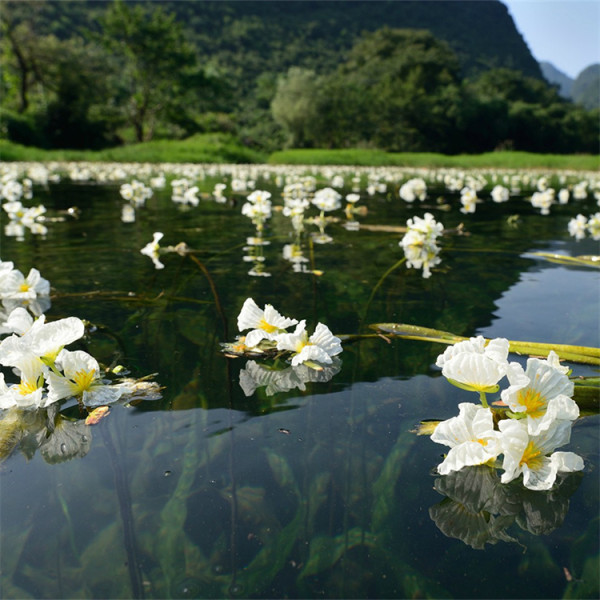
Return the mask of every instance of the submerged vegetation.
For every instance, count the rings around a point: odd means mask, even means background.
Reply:
[[[106,162],[6,162],[0,167],[3,223],[0,274],[1,315],[0,458],[5,464],[1,531],[13,550],[2,554],[2,586],[5,597],[119,598],[304,597],[466,597],[506,597],[596,597],[598,360],[596,317],[600,183],[598,171],[448,167]],[[475,559],[478,565],[465,581],[464,564]],[[499,563],[515,577],[494,578]]]

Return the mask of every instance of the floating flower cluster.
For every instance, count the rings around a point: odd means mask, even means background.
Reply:
[[[443,233],[444,226],[440,223],[436,222],[433,216],[429,213],[425,213],[423,218],[416,216],[407,220],[407,232],[399,243],[405,252],[407,268],[423,269],[423,278],[429,278],[431,275],[431,268],[442,262],[438,255],[440,250],[435,240]]]
[[[442,368],[442,374],[455,386],[480,394],[481,404],[459,403],[459,415],[442,422],[436,426],[431,437],[433,441],[451,447],[438,469],[439,474],[445,475],[468,466],[487,464],[498,465],[504,470],[500,482],[507,483],[523,475],[523,485],[532,490],[548,490],[554,485],[558,473],[583,470],[583,459],[572,452],[555,452],[556,448],[569,444],[572,423],[579,415],[579,408],[572,398],[574,387],[567,374],[568,368],[561,366],[557,355],[551,350],[547,359],[529,358],[525,369],[517,362],[508,362],[509,342],[501,337],[487,342],[483,337],[478,336],[451,346],[438,357],[436,364]],[[510,386],[501,391],[501,409],[494,410],[488,405],[486,394],[499,391],[499,383],[506,376]],[[504,459],[498,464],[500,455]]]
[[[579,214],[574,218],[569,221],[568,228],[569,234],[579,240],[585,238],[587,232],[595,241],[600,240],[600,211],[588,217]]]
[[[0,365],[11,367],[19,379],[18,383],[6,384],[4,374],[0,372],[0,409],[43,409],[63,399],[76,398],[81,406],[94,407],[113,403],[125,395],[133,395],[138,387],[134,381],[115,383],[103,378],[99,363],[94,357],[82,350],[68,350],[64,348],[84,337],[85,329],[83,321],[76,317],[68,317],[46,323],[46,316],[40,312],[40,301],[48,297],[50,286],[49,282],[41,277],[37,269],[31,269],[27,278],[10,262],[0,260],[0,294],[5,312],[0,313],[0,335],[4,337],[0,343]],[[49,301],[43,305],[49,308]]]
[[[341,340],[332,334],[328,327],[319,322],[311,336],[306,330],[306,321],[286,317],[282,315],[269,303],[262,310],[252,298],[247,298],[242,307],[237,319],[238,328],[241,333],[248,331],[245,335],[238,336],[235,342],[223,344],[223,352],[229,356],[245,356],[255,358],[273,358],[278,360],[285,359],[285,367],[278,369],[272,368],[264,369],[261,365],[249,363],[241,378],[240,383],[248,396],[259,386],[269,386],[270,393],[291,389],[297,387],[304,389],[304,384],[309,381],[326,381],[339,371],[339,362],[336,358],[342,351]],[[290,333],[287,329],[295,325],[294,331]],[[310,370],[321,374],[310,373]]]

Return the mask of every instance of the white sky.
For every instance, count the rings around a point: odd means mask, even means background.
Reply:
[[[594,63],[600,63],[600,0],[501,0],[508,8],[517,28],[524,38],[534,57],[539,61],[548,61],[565,74],[575,79],[584,68]]]

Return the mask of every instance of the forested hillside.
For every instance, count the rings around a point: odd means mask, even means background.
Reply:
[[[502,2],[347,0],[235,1],[109,1],[4,0],[1,11],[3,68],[0,83],[2,117],[0,135],[22,143],[47,147],[95,148],[155,138],[182,138],[198,132],[219,131],[235,135],[252,147],[272,150],[283,146],[374,147],[391,150],[427,150],[449,152],[476,152],[504,148],[559,152],[594,151],[594,117],[564,102],[547,83]]]

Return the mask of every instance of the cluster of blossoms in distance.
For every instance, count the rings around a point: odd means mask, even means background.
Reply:
[[[39,313],[39,301],[47,297],[50,286],[48,281],[42,278],[36,269],[31,269],[27,278],[9,261],[0,261],[0,293],[4,310],[0,312],[0,365],[11,368],[18,379],[16,383],[6,383],[4,373],[0,373],[0,410],[15,408],[27,410],[42,409],[64,399],[76,398],[82,406],[93,407],[114,403],[125,395],[135,393],[137,384],[133,382],[112,383],[102,377],[100,366],[96,359],[83,350],[68,350],[64,348],[84,337],[85,329],[83,321],[76,317],[68,317],[47,323],[45,314]],[[49,301],[44,306],[49,307]]]
[[[423,278],[429,278],[431,275],[431,268],[439,264],[441,260],[438,255],[440,249],[437,245],[436,240],[443,232],[444,226],[440,223],[436,222],[433,216],[429,213],[425,213],[423,218],[416,216],[407,220],[407,232],[403,237],[399,244],[404,250],[408,268],[423,269]]]
[[[309,336],[304,319],[300,321],[282,316],[272,305],[266,304],[262,310],[252,298],[247,298],[243,305],[237,320],[239,332],[249,331],[245,336],[239,337],[234,347],[241,352],[248,351],[259,354],[268,351],[280,351],[291,356],[290,364],[294,367],[303,364],[310,366],[315,363],[327,365],[333,363],[333,357],[342,352],[341,340],[333,334],[325,324],[318,323],[313,334]],[[286,329],[296,325],[294,332],[290,333]]]
[[[583,470],[583,460],[575,453],[554,450],[569,443],[572,423],[579,415],[579,408],[573,399],[574,385],[567,375],[568,368],[561,366],[557,355],[552,350],[546,359],[529,358],[525,369],[517,362],[508,362],[509,344],[506,339],[496,338],[488,342],[479,335],[449,347],[438,358],[436,362],[445,377],[456,386],[479,394],[481,404],[459,403],[459,415],[440,423],[436,426],[431,437],[433,441],[451,447],[438,469],[441,476],[468,466],[488,464],[502,468],[501,483],[508,483],[523,475],[523,486],[533,490],[548,490],[554,485],[558,473]],[[510,385],[500,392],[502,409],[494,410],[488,405],[486,394],[497,392],[500,388],[499,383],[506,376]]]
[[[568,228],[569,234],[579,240],[584,239],[588,233],[595,241],[600,240],[600,211],[588,217],[579,214],[568,222]]]

